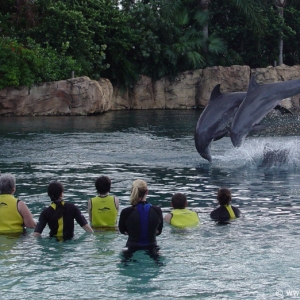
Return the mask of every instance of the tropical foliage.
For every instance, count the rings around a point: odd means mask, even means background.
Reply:
[[[113,83],[129,87],[133,85],[142,73],[156,79],[166,76],[175,77],[179,72],[217,65],[229,66],[235,64],[245,64],[251,67],[265,67],[278,61],[280,40],[283,42],[283,62],[291,65],[300,63],[300,0],[287,0],[285,5],[283,19],[279,14],[274,0],[101,0],[0,0],[0,88],[7,86],[29,85],[37,82],[58,80],[69,78],[73,70],[76,76],[86,75],[94,79],[101,77],[109,78]]]

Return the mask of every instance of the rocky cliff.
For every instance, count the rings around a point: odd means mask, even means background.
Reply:
[[[256,74],[258,83],[268,83],[296,79],[300,79],[300,66],[282,66],[252,69],[247,66],[215,67],[181,73],[174,81],[164,78],[154,82],[149,77],[141,76],[139,81],[131,90],[124,93],[118,87],[113,87],[108,79],[100,79],[99,81],[91,80],[87,77],[81,77],[66,80],[35,85],[30,88],[22,87],[17,89],[7,88],[0,90],[0,115],[13,115],[17,116],[32,115],[85,115],[101,113],[111,110],[134,109],[190,109],[205,106],[210,98],[210,94],[214,86],[220,83],[222,92],[247,91],[250,75]],[[295,111],[300,111],[300,94],[288,99],[283,99],[282,105]]]

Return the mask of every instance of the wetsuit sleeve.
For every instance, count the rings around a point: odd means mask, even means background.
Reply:
[[[47,224],[46,216],[45,215],[45,211],[44,211],[40,214],[38,222],[34,230],[34,232],[37,232],[41,234],[42,233],[44,229]]]
[[[158,233],[156,234],[157,236],[161,234],[163,227],[163,216],[162,211],[160,207],[152,206],[155,210],[159,217],[160,221],[160,223],[157,230],[158,230]]]
[[[242,215],[241,214],[240,210],[236,207],[232,207],[235,214],[236,218],[238,218]]]
[[[120,233],[125,234],[127,231],[126,221],[131,211],[131,210],[129,211],[128,207],[127,209],[123,209],[120,214],[119,223],[118,225]]]
[[[86,219],[82,214],[78,207],[74,205],[74,217],[77,223],[82,227],[87,224],[88,224],[88,223]]]

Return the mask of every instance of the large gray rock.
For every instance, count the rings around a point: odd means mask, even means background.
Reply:
[[[87,77],[80,77],[66,80],[35,85],[31,88],[22,87],[18,89],[7,88],[0,91],[0,115],[15,115],[19,116],[28,115],[84,115],[104,112],[111,109],[112,99],[112,86],[109,80],[102,79],[98,81],[91,80]]]

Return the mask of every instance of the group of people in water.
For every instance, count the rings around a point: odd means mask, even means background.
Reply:
[[[147,184],[144,180],[138,179],[133,181],[130,198],[130,206],[123,209],[120,213],[119,222],[117,223],[119,212],[119,199],[113,195],[110,194],[111,182],[110,178],[106,176],[101,176],[96,179],[95,184],[97,195],[88,201],[88,207],[89,223],[85,218],[77,206],[70,202],[65,201],[63,198],[64,187],[60,182],[51,182],[48,186],[47,192],[51,202],[51,204],[41,212],[37,224],[34,220],[30,211],[24,202],[14,197],[16,189],[16,182],[15,177],[11,174],[2,174],[0,177],[0,233],[15,233],[22,232],[27,228],[34,228],[34,237],[40,237],[47,224],[50,230],[49,235],[63,240],[72,239],[74,235],[74,220],[87,232],[92,233],[94,230],[104,228],[114,228],[118,227],[120,233],[128,236],[126,246],[132,253],[140,249],[153,249],[157,246],[156,237],[161,234],[164,222],[168,223],[172,226],[180,228],[187,228],[197,226],[200,222],[197,212],[187,209],[188,202],[186,196],[181,193],[177,193],[172,196],[171,202],[173,209],[164,216],[160,207],[151,204],[147,202],[148,189]],[[228,224],[230,220],[240,217],[240,212],[238,208],[231,205],[231,193],[229,189],[225,188],[219,188],[217,196],[219,206],[210,213],[211,218],[220,224]]]

